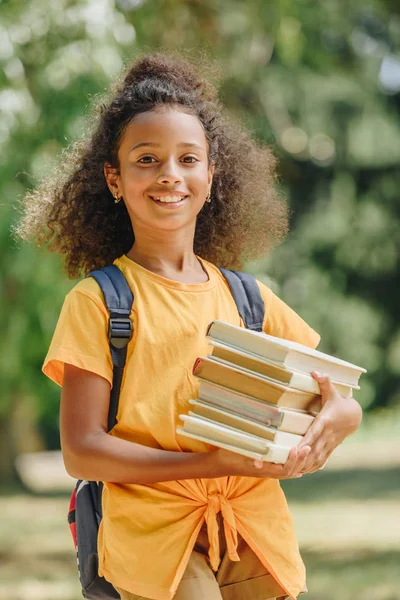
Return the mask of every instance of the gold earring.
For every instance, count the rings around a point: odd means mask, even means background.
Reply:
[[[118,197],[118,192],[115,192],[114,195],[114,200],[115,204],[119,203],[121,199],[121,197]]]
[[[206,198],[206,202],[210,203],[211,202],[211,198],[210,191],[208,195]]]

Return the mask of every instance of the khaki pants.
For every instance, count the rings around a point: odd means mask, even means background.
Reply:
[[[238,533],[238,553],[241,559],[238,563],[230,560],[227,553],[221,513],[218,515],[221,556],[221,561],[218,570],[215,574],[209,565],[208,556],[209,546],[206,523],[201,529],[194,548],[181,581],[174,596],[174,600],[284,600],[288,597],[283,590],[265,568],[242,537]],[[123,600],[149,600],[142,597],[117,588]],[[308,590],[304,587],[304,592]]]

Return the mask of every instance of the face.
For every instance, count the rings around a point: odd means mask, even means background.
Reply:
[[[105,173],[109,187],[113,195],[117,192],[123,198],[131,219],[136,236],[141,227],[157,230],[174,230],[190,225],[195,226],[196,217],[203,206],[211,187],[214,165],[208,166],[207,145],[205,134],[201,124],[195,116],[169,107],[161,107],[153,111],[139,114],[127,127],[120,144],[118,153],[119,163],[119,174],[114,175],[105,167]]]

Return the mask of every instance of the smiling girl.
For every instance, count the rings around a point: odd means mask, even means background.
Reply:
[[[342,400],[326,377],[318,376],[324,407],[298,448],[293,448],[286,465],[263,463],[176,434],[180,413],[188,411],[188,400],[197,396],[198,385],[191,372],[195,358],[207,351],[206,327],[213,318],[243,326],[228,286],[217,267],[240,268],[245,261],[260,257],[287,232],[286,209],[275,188],[275,161],[268,148],[259,146],[224,114],[215,89],[203,76],[208,64],[195,66],[180,57],[156,53],[137,59],[109,102],[102,106],[91,134],[64,156],[64,178],[49,180],[28,196],[20,234],[50,244],[51,249],[63,255],[70,277],[113,263],[122,270],[135,296],[131,318],[134,334],[130,343],[120,396],[117,425],[108,433],[107,419],[112,378],[112,367],[107,336],[108,315],[99,287],[93,278],[82,279],[67,296],[42,370],[61,386],[61,442],[66,469],[73,477],[104,482],[103,515],[99,535],[99,572],[119,590],[122,599],[187,600],[265,600],[273,598],[294,598],[305,589],[305,571],[280,481],[320,469],[335,447],[359,426],[361,414],[356,400]],[[264,332],[316,347],[320,337],[267,287],[257,282],[265,303]]]

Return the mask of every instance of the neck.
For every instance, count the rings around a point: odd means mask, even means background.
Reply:
[[[131,249],[127,254],[129,258],[146,269],[166,278],[187,283],[196,283],[207,281],[208,278],[196,256],[193,247],[194,231],[187,230],[168,232],[159,231],[155,232],[150,230],[137,232],[135,231],[135,242]]]

